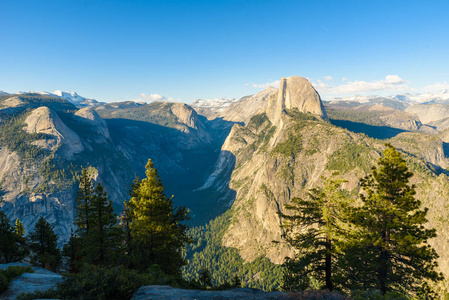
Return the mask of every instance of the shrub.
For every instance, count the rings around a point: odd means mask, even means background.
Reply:
[[[351,299],[347,297],[336,292],[331,292],[327,290],[307,290],[303,292],[298,292],[288,293],[287,299],[308,300],[340,300]]]
[[[44,299],[54,299],[58,298],[58,294],[59,295],[56,289],[51,289],[44,291],[40,291],[38,290],[34,292],[30,293],[22,293],[18,295],[16,299],[19,300],[25,300]]]
[[[384,295],[383,296],[379,290],[370,289],[366,289],[368,290],[356,290],[352,292],[352,299],[357,300],[406,300],[410,299],[410,298],[399,292],[388,292]]]
[[[0,270],[0,293],[2,293],[8,289],[9,285],[10,282],[15,278],[23,274],[24,273],[34,273],[34,271],[31,267],[27,266],[11,266],[7,268]]]
[[[0,294],[4,292],[8,289],[9,283],[8,279],[7,278],[4,274],[0,273]]]

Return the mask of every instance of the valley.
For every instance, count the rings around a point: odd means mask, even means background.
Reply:
[[[188,248],[187,258],[191,261],[184,269],[186,278],[191,278],[203,267],[209,268],[215,283],[219,285],[239,271],[245,285],[270,290],[278,288],[281,271],[279,266],[293,251],[281,238],[283,221],[278,213],[286,213],[284,206],[294,197],[304,197],[309,189],[323,184],[323,178],[338,172],[340,178],[347,181],[343,186],[350,198],[357,199],[360,191],[359,179],[368,174],[380,156],[385,143],[390,143],[402,153],[414,175],[411,180],[417,187],[417,196],[429,209],[428,226],[437,230],[438,236],[429,242],[440,256],[438,263],[447,280],[449,276],[449,202],[448,198],[449,132],[446,98],[442,97],[428,103],[413,102],[413,96],[365,99],[361,103],[353,99],[325,102],[305,78],[294,76],[281,79],[279,89],[270,87],[256,94],[234,101],[217,101],[216,105],[199,101],[189,104],[156,101],[144,104],[134,102],[100,103],[93,101],[72,102],[56,94],[9,94],[0,96],[0,188],[4,211],[12,222],[19,217],[27,229],[32,228],[41,215],[53,225],[61,245],[68,241],[73,224],[76,183],[82,168],[91,167],[96,170],[96,180],[104,186],[118,213],[122,210],[133,180],[144,175],[144,166],[149,157],[153,160],[169,196],[174,195],[174,204],[188,207],[192,218],[189,222],[197,242]]]

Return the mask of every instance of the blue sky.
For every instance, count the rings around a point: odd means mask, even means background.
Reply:
[[[9,92],[65,89],[101,101],[168,98],[189,103],[197,98],[237,98],[254,93],[284,77],[295,75],[306,77],[313,83],[324,99],[338,96],[375,94],[386,95],[408,92],[420,92],[449,88],[449,1],[268,1],[218,0],[196,1],[97,1],[93,0],[15,1],[0,0],[0,89]]]

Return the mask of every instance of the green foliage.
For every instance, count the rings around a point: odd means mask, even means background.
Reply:
[[[196,243],[187,246],[186,256],[188,260],[188,264],[183,269],[183,277],[190,282],[196,279],[201,269],[205,268],[209,269],[211,274],[212,284],[216,287],[222,286],[233,281],[234,277],[238,276],[241,282],[241,287],[256,288],[266,291],[271,291],[279,288],[281,283],[283,270],[281,266],[273,264],[265,257],[260,257],[251,262],[247,262],[240,257],[237,249],[226,247],[222,245],[222,241],[224,234],[230,223],[233,212],[229,211],[211,221],[207,225],[196,227],[190,230],[191,236],[195,239]]]
[[[68,242],[64,245],[62,250],[63,262],[63,267],[69,270],[70,273],[78,273],[82,257],[82,250],[81,242],[80,238],[75,235],[72,228],[70,237]]]
[[[16,300],[25,300],[44,299],[57,299],[59,295],[56,289],[50,289],[43,291],[37,290],[31,293],[21,293],[17,296]]]
[[[31,110],[27,110],[24,112],[13,115],[2,115],[3,121],[0,125],[0,132],[3,132],[0,136],[0,144],[7,146],[9,151],[13,151],[17,152],[23,161],[32,160],[42,160],[50,152],[32,144],[35,141],[48,138],[48,135],[41,133],[27,133],[24,129],[24,122]]]
[[[0,294],[7,290],[9,286],[9,283],[15,278],[23,274],[24,273],[34,273],[34,271],[31,267],[27,266],[11,266],[5,269],[0,269]]]
[[[356,290],[351,292],[351,298],[354,300],[409,300],[413,299],[401,293],[394,291],[388,292],[384,295],[378,290],[369,289],[367,290]]]
[[[326,112],[329,118],[335,120],[345,120],[358,123],[363,123],[368,125],[377,126],[386,126],[385,122],[381,120],[380,116],[384,115],[384,112],[366,111],[357,110],[349,109],[326,109]]]
[[[0,263],[7,263],[21,260],[27,255],[29,250],[26,246],[25,239],[17,234],[11,224],[4,211],[0,209]]]
[[[204,268],[200,270],[198,279],[201,284],[202,288],[204,289],[208,287],[212,286],[212,284],[210,272],[208,268]]]
[[[350,298],[335,292],[331,292],[327,290],[319,290],[311,289],[302,292],[298,292],[288,293],[288,295],[287,299],[298,300],[345,300],[350,299]]]
[[[294,159],[297,153],[299,153],[302,149],[302,138],[300,134],[298,133],[294,134],[290,132],[286,140],[276,145],[273,150],[272,153],[277,153],[282,155],[286,157],[290,157]]]
[[[6,291],[7,290],[9,286],[9,282],[6,276],[0,272],[0,294]]]
[[[65,248],[66,257],[68,258],[70,267],[76,269],[80,261],[91,264],[107,266],[115,263],[119,258],[122,230],[118,226],[117,221],[117,217],[114,213],[112,203],[108,198],[101,184],[95,184],[92,179],[96,172],[94,168],[83,169],[79,182],[79,190],[77,191],[76,202],[77,204],[75,209],[76,215],[75,225],[77,226],[76,232],[76,236],[72,234],[71,238]]]
[[[0,125],[0,145],[5,145],[9,151],[17,152],[20,157],[22,164],[34,164],[39,163],[39,174],[44,181],[32,192],[40,193],[45,192],[54,192],[64,190],[73,186],[76,174],[79,167],[75,164],[56,154],[33,144],[34,141],[49,139],[49,135],[41,133],[27,133],[24,129],[25,124],[24,121],[31,111],[29,108],[27,110],[13,115],[2,115],[3,121]],[[26,186],[23,192],[31,192]],[[25,187],[29,178],[24,179]]]
[[[351,202],[345,197],[340,189],[343,180],[323,178],[324,188],[312,188],[305,199],[293,198],[290,204],[286,204],[285,208],[290,212],[289,214],[279,213],[283,221],[282,227],[285,231],[284,237],[289,244],[298,251],[294,259],[286,259],[283,289],[288,291],[299,290],[304,290],[310,287],[310,277],[314,278],[324,283],[324,288],[332,291],[335,285],[335,274],[338,270],[337,264],[340,253],[340,245],[344,240],[346,218],[345,214]]]
[[[421,201],[415,198],[415,185],[409,185],[409,180],[413,175],[408,169],[405,161],[397,150],[392,146],[386,143],[386,148],[378,162],[378,166],[373,168],[372,173],[361,180],[361,185],[365,193],[360,196],[364,205],[353,209],[351,220],[356,229],[352,238],[352,242],[346,250],[348,253],[347,258],[348,272],[347,277],[351,279],[352,285],[351,289],[360,287],[378,289],[383,296],[390,292],[397,292],[420,296],[424,295],[429,298],[436,297],[428,284],[429,280],[436,282],[442,280],[442,274],[436,271],[437,265],[436,259],[438,256],[434,249],[428,244],[428,240],[436,236],[435,229],[427,229],[423,226],[427,221],[427,208],[421,210]]]
[[[240,278],[237,274],[235,274],[232,281],[232,287],[235,288],[240,288],[242,284]]]
[[[18,236],[23,237],[25,236],[25,229],[23,223],[17,218],[15,222],[15,232]]]
[[[167,284],[171,283],[172,279],[165,275],[159,272],[156,273],[150,270],[145,273],[140,273],[134,270],[130,270],[120,266],[109,268],[99,267],[91,265],[84,265],[79,273],[75,274],[64,274],[62,283],[58,284],[57,288],[43,295],[40,293],[34,293],[23,295],[18,299],[36,299],[33,297],[43,297],[41,296],[63,299],[109,299],[113,300],[130,299],[139,287],[147,285],[158,284]]]
[[[23,101],[26,106],[32,108],[37,108],[43,106],[45,106],[55,111],[76,111],[76,106],[63,98],[46,95],[37,94],[33,93],[26,93],[28,94],[23,94],[16,96],[22,101]]]
[[[31,243],[30,247],[33,252],[31,257],[31,261],[41,267],[45,267],[54,270],[58,269],[61,263],[61,255],[60,251],[57,247],[57,236],[54,232],[52,226],[41,216],[38,221],[35,225],[34,230],[30,233],[29,238]]]
[[[163,126],[175,128],[179,123],[177,118],[170,109],[173,103],[167,103],[156,101],[144,105],[133,103],[134,104],[120,103],[114,103],[114,105],[104,105],[101,110],[96,110],[103,119],[119,119],[117,118],[141,121],[156,124]],[[119,108],[114,106],[123,106]]]
[[[52,155],[43,160],[40,166],[39,173],[43,181],[33,192],[39,193],[46,192],[56,192],[68,189],[72,187],[76,181],[77,174],[80,168],[76,163],[69,162],[64,158],[56,155]]]
[[[248,124],[248,126],[251,126],[257,129],[258,128],[266,122],[268,121],[269,123],[269,120],[266,114],[267,113],[261,113],[263,114],[259,114],[252,116]]]
[[[132,186],[131,195],[131,199],[125,204],[129,218],[130,242],[130,251],[128,255],[129,265],[132,269],[143,270],[154,264],[158,264],[167,274],[176,274],[180,275],[180,268],[186,263],[182,256],[182,251],[186,244],[193,242],[191,238],[187,235],[188,226],[180,223],[189,219],[188,215],[188,211],[185,207],[173,208],[173,203],[172,199],[165,196],[164,191],[164,187],[151,160],[149,160],[146,166],[146,177],[142,180],[137,179]]]
[[[329,162],[327,165],[327,169],[331,170],[335,170],[341,172],[346,172],[358,167],[367,172],[370,168],[370,149],[366,144],[362,143],[349,143],[344,146],[338,150],[333,153],[329,158]]]
[[[291,117],[293,121],[294,121],[297,123],[302,123],[302,121],[318,121],[318,119],[314,115],[310,113],[305,113],[298,110],[300,109],[296,108],[292,108],[294,109],[287,109],[286,111],[287,115]]]

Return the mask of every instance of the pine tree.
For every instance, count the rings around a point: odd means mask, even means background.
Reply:
[[[326,179],[322,178],[324,182],[324,187],[312,188],[305,199],[297,198],[293,198],[290,204],[286,204],[285,208],[293,214],[288,214],[278,213],[284,219],[282,227],[285,231],[284,237],[289,244],[298,251],[294,259],[288,258],[284,265],[286,272],[284,275],[284,289],[289,290],[302,289],[306,289],[310,283],[308,277],[312,277],[320,281],[324,282],[324,289],[333,290],[336,264],[339,254],[338,245],[344,234],[344,216],[349,206],[349,200],[343,194],[340,188],[343,180]]]
[[[15,222],[15,232],[18,236],[23,237],[25,236],[25,229],[22,222],[17,218]]]
[[[92,178],[92,174],[93,168],[83,169],[79,182],[79,188],[76,199],[77,203],[75,225],[77,226],[76,235],[79,240],[72,239],[73,243],[78,243],[80,251],[77,255],[86,263],[105,266],[112,264],[117,257],[121,240],[121,229],[118,227],[117,218],[113,210],[112,203],[107,197],[107,195],[100,183],[96,184]]]
[[[76,232],[78,236],[82,237],[87,235],[89,231],[90,227],[91,213],[91,205],[94,188],[92,177],[92,168],[82,169],[82,174],[79,180],[79,189],[75,198],[76,202],[75,212],[76,216],[75,224],[77,228]]]
[[[1,208],[0,210],[0,263],[6,263],[18,261],[24,258],[29,253],[29,249],[27,248],[25,240],[23,236],[19,236],[15,231],[5,213]],[[0,205],[4,202],[1,198],[1,192],[0,194]]]
[[[198,279],[201,284],[202,288],[205,289],[209,286],[212,286],[211,274],[208,268],[202,268],[199,273],[199,279]]]
[[[240,288],[241,286],[241,281],[240,277],[236,274],[235,274],[232,281],[232,287],[236,288]]]
[[[78,273],[80,269],[80,264],[82,256],[81,255],[81,247],[80,238],[75,235],[72,228],[71,233],[69,240],[63,247],[62,251],[62,255],[64,258],[64,266],[68,268],[70,273]]]
[[[38,221],[35,225],[34,230],[30,234],[29,238],[31,242],[30,246],[33,252],[32,261],[36,263],[42,267],[49,267],[53,270],[55,270],[60,266],[61,262],[61,255],[60,251],[57,247],[57,236],[54,232],[53,227],[41,216]]]
[[[87,252],[88,261],[96,265],[102,265],[104,266],[111,265],[116,258],[119,250],[122,232],[118,226],[117,217],[114,213],[111,201],[107,197],[107,195],[101,184],[97,184],[92,195],[91,209],[90,209],[92,217],[90,227],[90,231],[87,238],[89,242],[88,253]]]
[[[164,191],[164,187],[151,160],[149,160],[146,166],[146,177],[142,180],[137,179],[132,186],[131,194],[131,198],[125,205],[128,209],[130,221],[129,225],[131,236],[131,250],[129,254],[129,261],[130,267],[140,270],[145,270],[153,264],[158,264],[166,274],[175,274],[180,275],[180,269],[185,263],[181,252],[186,243],[192,242],[187,233],[188,227],[180,222],[190,219],[188,216],[188,210],[184,207],[180,207],[174,210],[172,199],[165,196]]]
[[[383,294],[394,291],[431,296],[431,291],[427,281],[438,281],[442,279],[442,275],[436,271],[437,265],[436,259],[438,256],[434,249],[428,244],[428,240],[436,236],[436,229],[427,229],[423,226],[427,221],[426,216],[428,212],[427,208],[421,209],[421,201],[415,198],[415,185],[409,185],[409,180],[413,175],[408,169],[405,161],[397,150],[392,146],[386,143],[386,148],[378,162],[378,166],[373,168],[372,173],[361,180],[361,185],[365,193],[360,196],[364,206],[355,209],[351,220],[358,230],[354,240],[355,248],[359,250],[358,257],[363,259],[364,264],[358,266],[359,282],[364,288],[373,287],[379,290]]]
[[[0,210],[0,263],[7,263],[22,260],[28,253],[28,249],[26,246],[24,238],[19,236],[11,225],[10,221],[7,217],[3,210]]]

